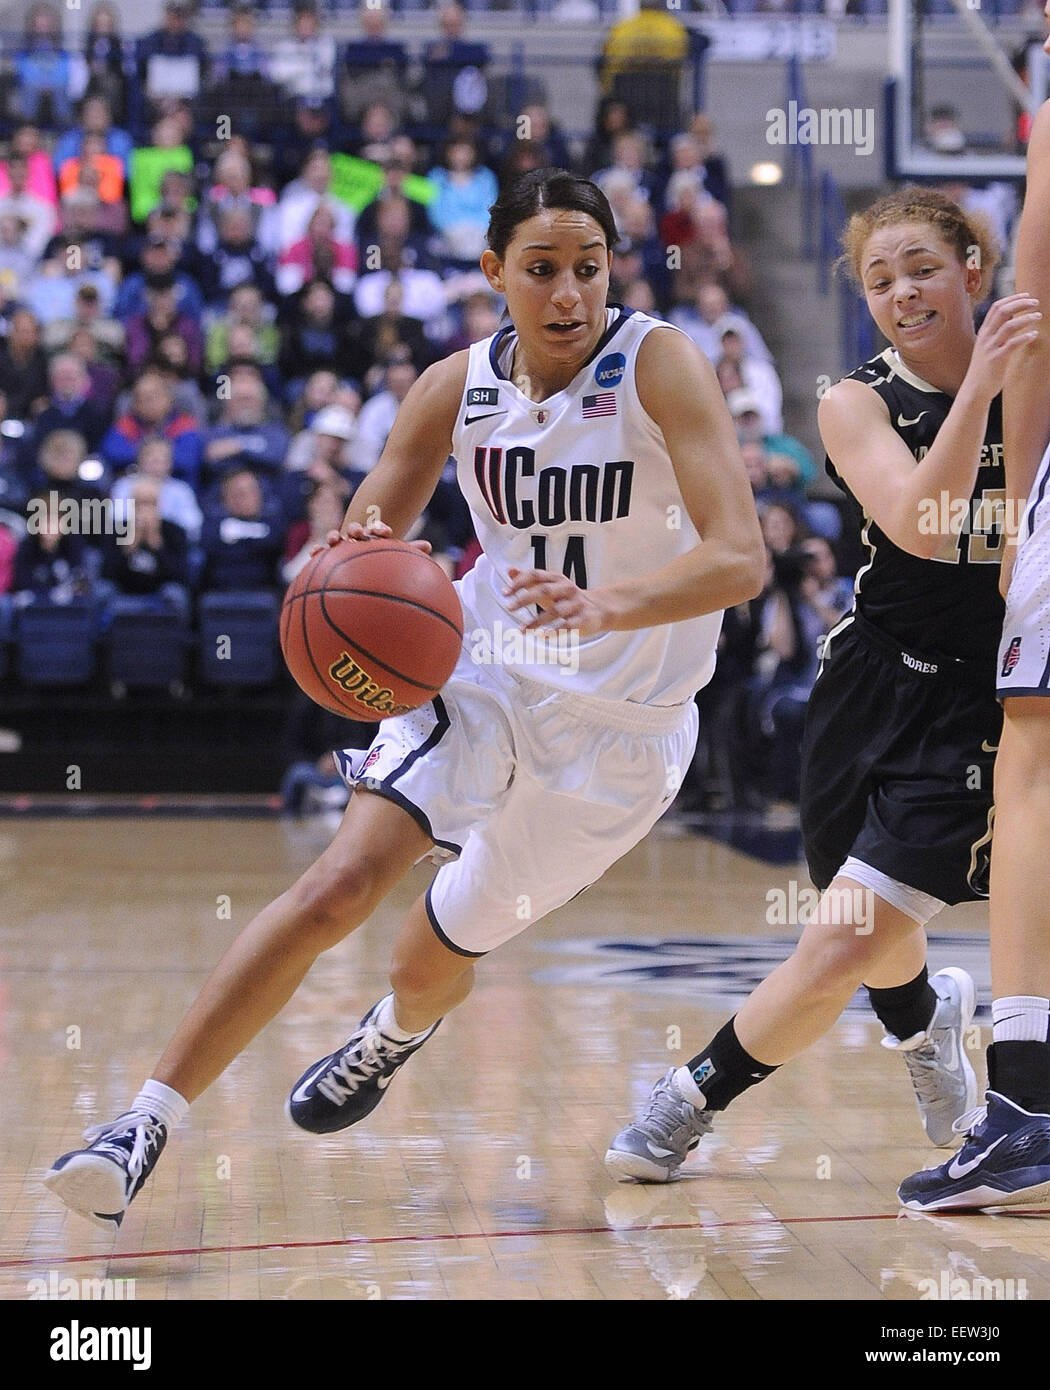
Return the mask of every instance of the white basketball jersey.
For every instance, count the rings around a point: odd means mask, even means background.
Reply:
[[[642,313],[609,308],[606,333],[569,386],[540,402],[529,399],[508,377],[517,335],[512,325],[470,348],[466,384],[452,439],[460,487],[470,507],[483,555],[459,586],[467,624],[466,638],[479,661],[496,660],[543,684],[613,700],[665,705],[684,703],[712,678],[722,611],[655,628],[607,632],[578,640],[565,632],[543,640],[519,631],[533,610],[509,611],[502,593],[509,568],[538,568],[565,573],[584,589],[645,576],[695,547],[700,539],[686,511],[662,433],[640,403],[634,378],[638,349],[649,331],[670,326]]]

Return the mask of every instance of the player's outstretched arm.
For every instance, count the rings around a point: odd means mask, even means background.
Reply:
[[[1039,463],[1050,440],[1050,315],[1041,322],[1038,336],[1017,353],[1007,371],[1003,396],[1004,455],[1006,496],[1006,533],[1009,542],[1015,541],[1023,508],[1034,482]],[[1029,143],[1027,162],[1027,187],[1017,246],[1015,291],[1028,293],[1042,304],[1050,304],[1050,101],[1045,102],[1036,115]],[[1004,582],[1011,567],[1013,545],[1004,556]]]
[[[427,368],[413,384],[402,403],[381,456],[351,500],[341,531],[349,535],[354,524],[374,530],[378,526],[389,527],[394,537],[403,537],[428,505],[452,449],[452,433],[465,386],[468,353],[463,350]]]

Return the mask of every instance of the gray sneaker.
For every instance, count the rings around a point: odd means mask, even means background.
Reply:
[[[618,1181],[666,1182],[673,1178],[689,1153],[713,1124],[714,1114],[694,1105],[687,1096],[703,1099],[687,1067],[676,1068],[672,1068],[654,1086],[642,1116],[617,1135],[605,1156],[605,1167]]]
[[[923,1125],[930,1140],[936,1147],[954,1147],[961,1138],[952,1126],[958,1118],[977,1104],[977,1080],[966,1053],[964,1033],[972,1020],[976,1004],[975,984],[969,974],[960,968],[947,968],[929,979],[939,999],[927,1032],[902,1040],[889,1035],[882,1040],[882,1046],[902,1053],[912,1080]]]

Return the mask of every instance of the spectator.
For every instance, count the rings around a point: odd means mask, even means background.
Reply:
[[[102,456],[114,470],[123,471],[133,464],[144,441],[150,438],[165,438],[172,446],[174,473],[196,487],[200,469],[203,440],[194,417],[176,410],[173,391],[163,375],[154,368],[149,368],[138,378],[132,389],[130,409],[119,417],[107,433],[101,445]]]
[[[216,77],[221,81],[227,81],[231,78],[270,78],[270,61],[266,50],[258,41],[256,29],[256,15],[254,5],[243,0],[237,0],[229,9],[229,42],[215,63]]]
[[[525,174],[535,169],[544,167],[544,152],[540,145],[531,141],[514,141],[507,151],[499,168],[498,177],[501,192]]]
[[[209,61],[205,42],[189,26],[193,6],[189,0],[165,0],[163,26],[140,39],[137,55],[139,82],[151,108],[147,113],[147,120],[153,121],[161,109],[173,100],[193,100],[199,95],[206,79]]]
[[[39,128],[31,123],[18,126],[11,138],[8,162],[0,162],[0,196],[5,196],[10,192],[11,184],[9,162],[12,158],[25,160],[27,171],[25,190],[54,208],[58,205],[57,185],[51,156],[43,142]]]
[[[411,362],[395,363],[388,365],[384,375],[384,387],[363,404],[358,418],[356,436],[352,443],[350,456],[354,468],[363,473],[369,472],[377,463],[401,405],[418,374]]]
[[[49,505],[49,495],[43,494],[30,499],[30,505],[42,519],[39,526],[31,528],[21,539],[15,560],[13,584],[15,602],[19,607],[34,603],[68,604],[75,601],[90,601],[97,598],[98,557],[81,534],[62,531],[57,511]]]
[[[97,406],[106,420],[111,418],[113,407],[119,391],[121,377],[117,369],[104,360],[99,341],[88,327],[78,327],[73,330],[67,344],[69,351],[77,356],[83,363],[88,376],[88,399]]]
[[[714,126],[710,116],[698,111],[690,121],[687,133],[696,141],[704,177],[704,184],[707,192],[730,212],[732,210],[730,177],[724,157],[714,149]]]
[[[614,142],[618,136],[633,130],[633,121],[628,107],[621,99],[607,95],[600,98],[595,117],[595,128],[587,144],[583,160],[583,168],[588,178],[593,171],[605,168],[612,164],[614,156]]]
[[[13,297],[32,273],[36,259],[27,245],[28,231],[26,223],[14,212],[0,212],[0,282],[4,286],[7,297]]]
[[[80,476],[87,454],[86,444],[82,436],[66,428],[50,432],[40,443],[36,464],[31,473],[33,489],[46,490],[60,500],[69,498],[79,503],[102,500],[104,492],[96,483]]]
[[[330,104],[310,98],[299,98],[292,105],[289,118],[268,125],[266,137],[272,144],[270,171],[276,188],[283,190],[300,177],[304,151],[328,150],[336,143]]]
[[[152,276],[145,292],[146,308],[144,313],[131,316],[126,324],[126,350],[128,366],[133,374],[137,374],[155,354],[161,341],[170,334],[176,335],[184,342],[189,375],[198,376],[203,366],[203,337],[199,323],[190,315],[179,309],[174,275]]]
[[[191,417],[199,428],[203,428],[208,419],[209,407],[189,362],[189,350],[186,339],[176,332],[168,331],[159,338],[153,351],[145,364],[160,373],[170,388],[176,414]]]
[[[274,44],[269,74],[288,97],[327,102],[334,96],[335,80],[336,46],[333,37],[321,32],[321,23],[316,5],[309,0],[297,0],[292,17],[292,35]]]
[[[211,307],[224,304],[230,292],[243,284],[254,284],[266,299],[275,295],[274,281],[269,267],[270,257],[255,238],[252,211],[234,204],[223,210],[218,217],[218,241],[213,251],[204,261],[201,276],[201,288],[206,301]]]
[[[781,434],[783,430],[783,392],[779,378],[771,362],[748,354],[745,347],[743,336],[737,321],[728,316],[715,326],[720,346],[718,362],[726,359],[737,368],[744,386],[754,399],[760,418],[763,435],[767,437]]]
[[[384,165],[393,157],[392,143],[397,133],[398,125],[393,111],[385,102],[372,102],[362,112],[359,135],[355,152],[359,158]]]
[[[747,356],[771,362],[772,356],[760,333],[742,309],[731,305],[725,290],[717,283],[709,282],[698,286],[691,304],[680,304],[670,314],[670,321],[682,329],[713,363],[717,363],[722,355],[720,333],[726,322],[732,321],[739,331]]]
[[[253,358],[261,367],[270,368],[277,362],[280,346],[280,334],[275,324],[273,307],[265,302],[256,284],[246,283],[236,287],[229,295],[224,314],[213,318],[206,336],[205,351],[205,367],[213,376],[235,355],[230,348],[230,336],[234,329],[240,327],[249,329],[253,335],[254,345]]]
[[[289,528],[282,567],[282,579],[289,585],[308,563],[314,546],[324,544],[329,533],[340,528],[350,499],[349,490],[329,483],[312,484],[306,507],[306,518]]]
[[[349,293],[356,279],[357,261],[357,249],[352,243],[339,241],[335,236],[336,222],[330,208],[322,202],[315,210],[308,224],[306,236],[286,249],[280,256],[276,277],[277,291],[285,296],[298,292],[308,280],[322,278],[330,282],[339,293]]]
[[[366,747],[374,735],[374,725],[349,720],[320,708],[297,689],[293,694],[285,735],[288,765],[281,784],[281,804],[284,811],[296,816],[324,812],[342,812],[349,798],[349,791],[337,768],[331,749],[346,746]]]
[[[154,599],[159,606],[174,610],[185,618],[189,613],[189,576],[188,537],[180,526],[162,516],[160,505],[161,485],[152,478],[137,476],[132,479],[127,498],[129,529],[127,537],[109,537],[103,551],[102,578],[122,596]]]
[[[434,360],[435,354],[423,331],[420,321],[402,313],[403,291],[400,281],[392,280],[385,290],[383,312],[377,316],[359,320],[351,325],[347,339],[345,360],[347,369],[355,379],[362,381],[366,390],[374,389],[376,383],[372,378],[375,373],[381,375],[388,362],[395,360],[410,360],[420,372]]]
[[[115,481],[111,489],[111,495],[115,502],[122,503],[132,496],[133,489],[140,480],[147,479],[157,485],[159,513],[162,519],[173,523],[182,529],[191,543],[195,545],[200,536],[203,519],[201,509],[193,489],[185,482],[172,476],[172,448],[169,440],[161,438],[148,438],[139,446],[133,470]]]
[[[617,135],[613,142],[613,160],[609,167],[598,171],[591,176],[593,181],[608,194],[608,185],[617,190],[627,189],[632,197],[650,201],[655,182],[648,170],[649,150],[648,142],[640,132],[631,130]]]
[[[285,467],[288,472],[320,472],[321,479],[336,485],[337,480],[327,474],[325,470],[331,470],[338,475],[345,475],[350,469],[350,442],[356,438],[357,428],[354,414],[344,406],[330,403],[313,412],[310,425],[292,440],[286,459]]]
[[[642,0],[638,13],[617,23],[610,30],[601,49],[600,77],[603,94],[622,99],[638,120],[665,130],[677,127],[680,119],[679,92],[684,64],[690,50],[690,36],[684,25],[667,11],[664,0]]]
[[[97,449],[106,430],[108,418],[104,410],[91,399],[91,381],[86,367],[81,358],[73,353],[66,352],[55,355],[49,366],[50,396],[48,404],[36,419],[33,439],[28,446],[33,454],[38,442],[57,430],[73,431],[83,437],[88,451],[93,452]]]
[[[335,293],[325,280],[316,280],[308,283],[293,301],[285,326],[280,365],[291,391],[311,373],[334,365],[342,371],[344,362],[345,315]]]
[[[339,378],[332,370],[322,369],[312,373],[305,381],[300,395],[289,413],[289,422],[292,428],[299,431],[293,440],[286,467],[296,468],[305,466],[301,453],[309,436],[309,426],[318,412],[329,405],[341,405],[355,418],[360,408],[361,398],[355,386]]]
[[[80,157],[86,137],[98,137],[102,139],[104,153],[121,161],[125,176],[130,172],[130,163],[134,142],[128,132],[113,125],[113,112],[111,104],[102,95],[85,95],[80,105],[79,123],[61,134],[56,142],[53,154],[54,167],[59,177],[66,162]]]
[[[84,43],[84,58],[87,74],[84,102],[97,98],[104,101],[115,119],[123,123],[127,115],[128,74],[133,68],[133,62],[129,60],[130,43],[126,45],[119,31],[120,16],[116,6],[101,0],[92,10]],[[82,107],[81,122],[85,129],[90,128]],[[117,148],[110,148],[109,153],[121,153]]]
[[[58,219],[53,205],[28,189],[29,172],[27,160],[22,155],[12,154],[7,161],[8,189],[0,200],[0,216],[13,215],[25,225],[25,231],[19,241],[34,262],[39,260],[58,228]]]
[[[279,563],[283,548],[284,526],[274,505],[265,498],[258,478],[250,469],[242,469],[227,475],[221,484],[220,505],[216,513],[205,518],[201,540],[205,558],[202,588],[208,591],[233,591],[276,590],[279,586]]]
[[[69,195],[87,190],[93,190],[99,201],[108,205],[123,203],[125,169],[124,162],[117,156],[106,153],[104,137],[100,134],[84,134],[79,153],[64,160],[59,168],[59,187],[61,196],[66,199]]]
[[[252,170],[250,160],[238,150],[231,149],[223,152],[215,163],[212,184],[207,193],[201,212],[197,240],[198,246],[203,255],[212,255],[219,240],[217,224],[223,213],[232,207],[243,209],[251,215],[253,237],[264,250],[272,252],[276,245],[276,228],[274,224],[276,197],[272,189],[253,183]]]
[[[660,234],[665,246],[678,246],[681,266],[675,273],[675,298],[678,302],[694,299],[701,286],[713,282],[720,284],[730,297],[744,297],[749,283],[745,263],[730,243],[725,208],[713,199],[697,191],[694,180],[687,178],[676,183],[674,179],[668,184],[668,199],[673,207],[660,222]]]
[[[186,142],[185,121],[170,113],[157,121],[151,129],[149,145],[136,146],[131,155],[129,182],[131,219],[140,225],[165,197],[165,186],[170,175],[181,175],[188,179],[192,176],[194,168],[193,152]],[[168,194],[176,200],[179,195]]]
[[[496,177],[492,171],[479,163],[477,148],[469,141],[454,138],[446,144],[441,165],[431,170],[427,176],[436,186],[438,193],[428,209],[430,220],[444,240],[445,255],[455,261],[476,262],[485,248],[488,223],[488,209],[497,199],[499,190]]]
[[[199,286],[191,276],[176,268],[180,252],[179,244],[154,231],[144,238],[139,257],[139,269],[128,275],[121,285],[113,310],[114,317],[126,324],[133,316],[145,314],[147,307],[147,292],[151,285],[166,285],[173,279],[177,311],[199,321],[204,307],[203,295]]]
[[[760,440],[769,454],[787,456],[794,460],[797,467],[797,481],[801,487],[805,487],[816,477],[816,466],[811,454],[795,437],[784,433],[764,434],[759,402],[751,391],[744,387],[731,392],[727,397],[727,405],[737,430],[738,438],[741,443]]]
[[[321,203],[329,207],[335,219],[337,240],[342,241],[353,241],[354,220],[352,210],[329,192],[332,174],[330,155],[325,149],[314,149],[302,165],[300,176],[284,188],[277,209],[277,237],[279,249],[284,250],[299,241],[307,234],[310,219]]]
[[[283,467],[289,444],[289,436],[283,424],[271,422],[267,419],[268,400],[265,385],[258,370],[242,366],[234,372],[229,387],[229,397],[224,401],[219,424],[208,432],[204,453],[206,469],[205,481],[234,467],[278,471]]]
[[[345,121],[354,122],[365,108],[374,102],[383,102],[393,113],[399,125],[408,113],[407,77],[408,55],[404,45],[391,39],[388,33],[389,14],[385,4],[372,4],[362,0],[358,11],[362,32],[360,37],[350,41],[344,49],[339,87],[340,107]]]
[[[380,259],[384,269],[368,272],[358,277],[353,296],[357,313],[366,319],[384,312],[387,289],[392,282],[398,282],[402,290],[401,314],[418,320],[433,332],[445,318],[447,303],[446,292],[441,280],[435,272],[406,265],[404,244],[397,237],[380,243]]]
[[[376,257],[391,241],[398,240],[409,263],[420,264],[426,261],[428,249],[435,232],[426,207],[392,186],[388,186],[363,211],[357,225],[358,264],[366,270],[377,270]],[[393,162],[386,170],[388,177],[394,169],[403,167]]]
[[[812,536],[803,541],[800,547],[804,576],[801,582],[801,592],[819,617],[822,632],[826,634],[839,622],[843,615],[852,610],[854,602],[854,582],[849,578],[839,574],[835,554],[827,540],[819,536]]]
[[[72,56],[63,46],[59,10],[49,3],[34,3],[28,11],[22,45],[15,54],[14,65],[17,82],[15,106],[21,119],[38,124],[48,129],[63,128],[72,121],[70,90],[72,74]]]
[[[27,308],[16,308],[11,316],[8,334],[0,348],[0,388],[6,400],[7,418],[28,421],[48,407],[49,385],[46,355],[41,345],[41,323]]]
[[[73,335],[81,329],[86,330],[97,343],[100,354],[109,365],[123,358],[125,334],[123,325],[117,319],[103,317],[101,300],[96,285],[86,282],[79,287],[74,298],[72,317],[53,320],[47,327],[44,337],[44,346],[49,352],[60,351],[71,345]]]
[[[426,44],[423,51],[423,78],[422,91],[429,125],[437,129],[447,127],[456,114],[474,116],[483,110],[489,96],[484,74],[489,61],[489,52],[486,45],[463,39],[467,16],[462,7],[453,1],[441,5],[437,15],[442,37]]]

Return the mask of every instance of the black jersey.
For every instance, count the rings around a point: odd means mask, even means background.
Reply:
[[[869,557],[856,576],[856,609],[863,617],[908,649],[946,658],[987,658],[992,670],[1000,641],[1004,611],[998,583],[1003,531],[1004,481],[1002,439],[1001,395],[992,402],[973,493],[966,502],[943,495],[924,499],[920,525],[924,518],[932,533],[954,521],[963,523],[932,560],[915,557],[895,545],[864,511],[827,457],[827,472],[855,505]],[[918,461],[927,453],[954,400],[907,369],[893,348],[887,349],[847,375],[874,390],[887,405],[893,427]]]

